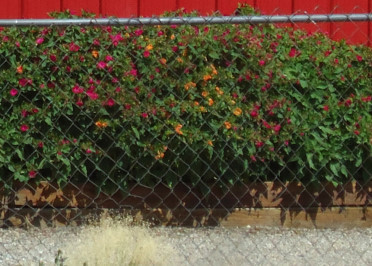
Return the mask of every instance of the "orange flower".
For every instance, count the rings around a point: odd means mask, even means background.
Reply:
[[[180,135],[183,135],[183,132],[181,130],[183,126],[180,124],[178,124],[175,128],[175,132]]]
[[[233,114],[237,116],[239,116],[243,113],[242,112],[241,108],[238,107],[234,109]]]
[[[159,150],[157,151],[157,155],[155,157],[156,161],[157,160],[164,158],[165,154],[164,153],[167,149],[167,148],[165,145],[163,148],[163,151]]]
[[[216,92],[220,95],[223,95],[225,93],[218,87],[215,88]]]
[[[96,126],[100,128],[104,128],[108,126],[108,123],[103,121],[103,122],[101,121],[97,121],[95,124]]]
[[[208,101],[208,105],[211,106],[215,103],[214,102],[213,99],[209,98]]]
[[[196,83],[192,82],[189,82],[185,84],[184,87],[187,92],[190,88],[190,87],[194,87],[195,88],[196,87]]]
[[[182,52],[182,56],[186,57],[187,55],[187,49],[186,49]]]
[[[206,112],[206,108],[203,106],[201,106],[200,109],[201,112]]]
[[[208,140],[207,143],[209,146],[213,146],[213,144],[212,140]]]
[[[213,64],[211,65],[210,65],[212,69],[212,75],[217,75],[218,73],[216,69]]]
[[[97,58],[99,56],[99,52],[95,50],[94,49],[91,53],[94,58]]]
[[[199,102],[197,101],[195,101],[194,104],[195,106],[199,106]]]
[[[173,33],[170,38],[172,39],[170,40],[174,40],[175,39],[175,35]]]
[[[204,75],[203,78],[204,81],[207,81],[211,79],[213,77],[210,75]]]
[[[151,44],[150,44],[146,46],[145,49],[147,51],[149,51],[153,49],[153,45]]]
[[[183,59],[179,57],[176,58],[177,62],[182,63],[183,63]]]
[[[226,121],[224,123],[226,129],[231,129],[232,126],[230,122]]]
[[[162,58],[159,60],[161,64],[165,65],[167,61],[165,58]]]
[[[16,69],[17,73],[22,74],[23,72],[23,67],[22,66],[18,66]]]
[[[206,91],[203,91],[202,94],[203,97],[206,97],[210,94]]]

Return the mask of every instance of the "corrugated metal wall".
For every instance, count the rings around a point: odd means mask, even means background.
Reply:
[[[58,11],[69,9],[78,12],[82,9],[98,14],[107,15],[111,15],[119,17],[146,16],[158,15],[166,11],[174,10],[183,7],[189,10],[198,10],[203,14],[209,14],[217,10],[225,15],[229,15],[236,9],[238,2],[247,3],[260,10],[264,14],[301,14],[306,12],[310,14],[321,13],[367,13],[371,12],[372,0],[358,0],[354,1],[346,0],[316,0],[312,1],[296,0],[162,0],[158,1],[152,0],[0,0],[1,5],[0,10],[0,18],[48,18],[47,13],[51,11]],[[352,43],[368,43],[372,32],[370,23],[324,23],[317,25],[304,24],[293,25],[297,27],[305,28],[309,30],[321,30],[329,33],[333,38],[338,39],[343,38]]]

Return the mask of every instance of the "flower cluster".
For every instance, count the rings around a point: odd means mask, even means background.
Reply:
[[[363,174],[360,165],[371,157],[372,121],[372,51],[364,46],[356,47],[330,40],[327,36],[271,26],[225,25],[208,26],[170,25],[139,27],[93,27],[39,28],[21,29],[7,28],[0,30],[0,55],[13,54],[13,58],[2,65],[1,127],[3,138],[1,142],[0,167],[3,179],[11,176],[21,181],[27,181],[31,178],[45,178],[62,182],[72,178],[82,181],[88,177],[103,183],[107,176],[125,186],[132,180],[156,185],[158,177],[169,186],[181,179],[185,182],[197,183],[200,179],[213,181],[216,176],[223,184],[233,184],[239,181],[280,178],[318,179],[336,182],[349,179],[349,173]],[[71,14],[54,14],[62,18]],[[252,11],[247,6],[243,13]]]

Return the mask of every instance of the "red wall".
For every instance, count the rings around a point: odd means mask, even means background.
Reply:
[[[306,13],[310,14],[321,13],[325,14],[330,13],[367,13],[371,12],[372,0],[358,0],[354,1],[346,0],[316,0],[312,1],[296,0],[162,0],[158,1],[152,0],[0,0],[1,7],[0,14],[0,19],[13,18],[48,18],[47,13],[51,11],[58,11],[69,9],[78,13],[83,9],[95,13],[109,16],[126,17],[149,16],[158,15],[166,11],[174,10],[183,7],[189,10],[198,10],[204,15],[210,14],[218,9],[222,14],[227,15],[231,14],[236,8],[239,2],[243,3],[247,3],[253,6],[264,14],[301,14]],[[294,25],[294,27],[304,28],[311,31],[321,31],[329,33],[332,38],[339,39],[345,39],[349,42],[367,44],[372,36],[372,24],[368,23],[352,23],[320,23],[316,25],[304,23]]]

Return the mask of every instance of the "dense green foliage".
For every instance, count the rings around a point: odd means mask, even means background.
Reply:
[[[3,28],[0,32],[0,86],[1,90],[0,121],[0,178],[10,184],[13,179],[25,182],[31,179],[42,180],[83,182],[88,179],[98,185],[114,184],[125,189],[132,181],[151,186],[161,182],[173,187],[179,181],[192,184],[234,184],[239,181],[272,180],[277,178],[285,180],[345,182],[351,178],[366,179],[371,177],[372,115],[372,53],[369,48],[352,46],[331,40],[323,34],[312,34],[287,28],[279,28],[272,25],[205,25],[197,26],[98,27]],[[252,12],[249,7],[241,8],[241,14]],[[69,13],[55,14],[65,18]]]

